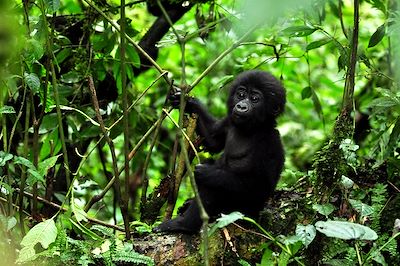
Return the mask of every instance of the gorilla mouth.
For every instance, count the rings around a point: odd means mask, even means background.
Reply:
[[[242,124],[250,122],[249,116],[243,113],[233,112],[232,117],[233,122],[240,124]]]

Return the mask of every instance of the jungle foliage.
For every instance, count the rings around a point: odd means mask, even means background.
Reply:
[[[184,116],[179,110],[171,110],[167,98],[170,91],[178,89],[201,99],[213,114],[222,118],[226,111],[227,87],[234,76],[243,71],[253,69],[265,70],[280,78],[286,89],[287,99],[286,111],[278,123],[285,147],[286,163],[276,194],[257,221],[237,213],[224,215],[203,234],[200,252],[204,264],[215,265],[226,259],[226,264],[253,265],[400,265],[400,89],[400,17],[398,0],[296,0],[270,1],[200,0],[192,1],[170,0],[125,1],[111,0],[25,0],[0,2],[0,254],[4,265],[155,265],[157,259],[135,251],[135,239],[151,234],[152,227],[164,218],[172,217],[187,198],[195,196],[189,176],[194,165],[215,155],[202,152],[193,133],[196,118]],[[237,251],[225,226],[242,228],[245,235],[256,235],[262,239],[243,253]],[[210,237],[222,233],[232,256],[212,259],[207,252]]]

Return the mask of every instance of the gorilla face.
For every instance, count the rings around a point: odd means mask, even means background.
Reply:
[[[234,97],[233,104],[234,104],[232,112],[232,122],[239,126],[245,124],[252,125],[258,123],[262,123],[265,117],[264,110],[264,98],[262,93],[259,89],[249,88],[244,87],[246,86],[241,86],[236,89],[236,93],[232,96]]]

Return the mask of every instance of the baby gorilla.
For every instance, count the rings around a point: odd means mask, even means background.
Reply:
[[[266,200],[273,192],[282,170],[284,162],[284,153],[279,133],[275,128],[277,116],[283,112],[285,103],[285,91],[280,82],[270,74],[262,71],[248,71],[240,74],[232,84],[228,101],[228,114],[225,118],[218,120],[211,116],[197,99],[189,98],[184,112],[198,114],[198,119],[196,131],[203,139],[202,143],[205,149],[213,154],[225,150],[218,160],[197,165],[194,173],[200,196],[206,210],[211,219],[215,219],[222,213],[228,214],[233,211],[239,211],[250,217],[257,217]],[[155,231],[194,233],[200,230],[202,223],[199,212],[199,208],[195,200],[191,200],[183,214],[171,220],[163,222]],[[180,105],[178,97],[171,97],[174,108]]]

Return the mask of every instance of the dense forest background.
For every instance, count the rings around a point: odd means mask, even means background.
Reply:
[[[400,223],[400,53],[399,0],[297,0],[268,1],[202,0],[192,1],[170,0],[127,1],[123,0],[14,0],[0,2],[0,252],[3,265],[196,265],[400,265]],[[273,199],[269,200],[259,220],[255,221],[238,213],[226,214],[200,236],[159,236],[150,232],[162,219],[173,217],[186,199],[195,196],[189,176],[194,165],[215,155],[202,152],[192,129],[196,119],[171,108],[167,99],[170,92],[178,89],[201,100],[216,117],[223,117],[226,113],[227,90],[230,82],[238,73],[252,69],[266,70],[279,78],[286,88],[287,102],[285,113],[278,122],[286,153],[285,168]],[[192,160],[192,166],[187,168],[186,155]]]

